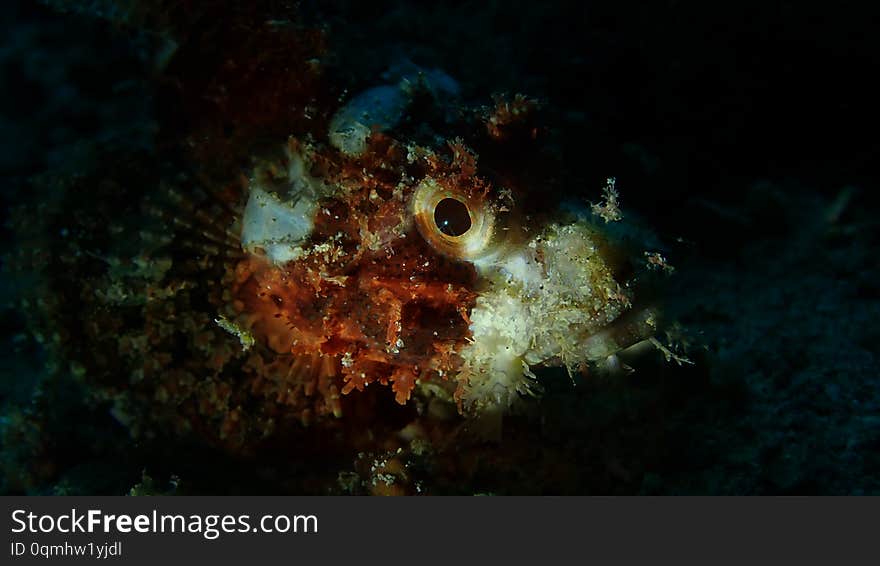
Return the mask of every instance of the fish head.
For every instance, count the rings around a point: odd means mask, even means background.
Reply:
[[[620,281],[615,252],[593,212],[583,206],[537,210],[528,207],[543,188],[509,185],[480,170],[478,155],[459,138],[432,147],[400,140],[376,127],[360,143],[337,146],[291,138],[280,156],[258,160],[248,184],[246,200],[238,227],[244,256],[230,277],[231,317],[273,355],[285,360],[280,372],[315,398],[319,413],[342,415],[341,397],[374,386],[389,386],[397,403],[406,404],[416,394],[444,395],[465,414],[503,413],[520,400],[541,391],[533,367],[562,366],[574,373],[653,333],[656,324],[652,310],[628,318],[634,295],[625,281]],[[489,119],[488,132],[504,132]]]

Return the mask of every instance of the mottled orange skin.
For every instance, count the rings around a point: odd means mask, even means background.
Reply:
[[[468,338],[468,314],[476,299],[476,274],[471,264],[440,256],[415,228],[409,211],[409,197],[419,178],[429,174],[456,189],[485,198],[491,187],[476,175],[476,160],[461,144],[451,144],[451,156],[444,158],[430,154],[418,164],[409,163],[396,142],[377,134],[369,154],[354,162],[330,150],[311,150],[316,172],[344,189],[340,193],[319,203],[315,229],[307,245],[333,241],[332,249],[277,266],[258,254],[246,257],[236,264],[231,291],[236,315],[260,343],[279,356],[290,356],[285,381],[314,399],[316,413],[342,415],[339,395],[363,391],[372,383],[389,385],[398,404],[406,404],[418,382],[430,380],[451,392],[458,384],[453,380],[462,361],[456,354]]]

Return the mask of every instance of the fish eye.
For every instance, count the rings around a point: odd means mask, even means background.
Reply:
[[[419,232],[426,241],[438,252],[451,258],[466,261],[475,261],[492,252],[492,245],[495,232],[495,210],[483,193],[472,193],[456,186],[445,179],[439,180],[427,176],[417,185],[411,199],[411,212]]]
[[[470,214],[466,204],[455,198],[445,197],[436,206],[434,210],[434,221],[438,229],[443,233],[449,236],[458,237],[466,234],[472,225]]]

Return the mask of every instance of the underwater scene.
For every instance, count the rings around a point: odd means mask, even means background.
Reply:
[[[0,366],[0,493],[42,495],[661,495],[880,494],[880,278],[878,205],[880,49],[874,18],[862,3],[637,1],[600,2],[284,0],[7,0],[0,8],[0,114],[2,186],[2,354]]]

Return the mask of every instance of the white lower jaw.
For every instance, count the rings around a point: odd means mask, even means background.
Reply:
[[[463,372],[469,378],[463,399],[464,404],[477,412],[494,407],[504,410],[522,394],[534,390],[534,377],[529,368],[538,365],[563,365],[572,370],[585,362],[594,361],[584,346],[590,339],[618,317],[628,307],[628,302],[604,261],[597,252],[597,234],[587,222],[580,221],[566,225],[553,225],[520,248],[488,261],[477,262],[476,266],[486,285],[470,315],[472,342],[460,352],[465,364]]]

